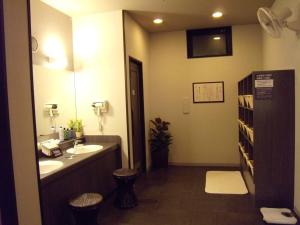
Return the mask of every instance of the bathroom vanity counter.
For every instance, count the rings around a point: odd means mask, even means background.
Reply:
[[[85,145],[92,144],[102,145],[103,149],[94,152],[75,155],[75,157],[70,159],[69,156],[74,155],[64,152],[65,155],[52,159],[63,162],[63,166],[52,172],[40,176],[40,189],[43,214],[43,225],[56,225],[60,224],[69,225],[73,224],[70,208],[68,206],[68,201],[72,198],[82,193],[93,192],[100,193],[104,198],[113,192],[116,187],[112,174],[116,169],[121,168],[121,150],[120,145],[121,141],[118,136],[86,136],[85,139],[86,140]],[[49,160],[48,158],[40,160]]]
[[[59,161],[63,163],[63,166],[51,172],[45,174],[41,174],[40,176],[41,182],[42,187],[50,182],[54,181],[59,178],[59,177],[64,176],[73,171],[85,166],[87,164],[100,158],[105,156],[107,154],[112,151],[116,151],[120,148],[119,147],[118,143],[98,143],[93,142],[89,143],[84,143],[84,145],[88,145],[93,144],[102,145],[103,149],[94,152],[81,154],[76,155],[68,153],[65,150],[63,155],[59,157],[53,159],[45,158],[41,158],[40,161],[52,160]]]

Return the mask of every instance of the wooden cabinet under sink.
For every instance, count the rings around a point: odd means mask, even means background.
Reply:
[[[114,170],[121,167],[121,152],[118,144],[113,144],[109,148],[81,161],[77,159],[77,163],[56,173],[58,174],[53,174],[54,177],[45,177],[41,179],[40,187],[42,208],[43,224],[46,225],[72,225],[72,219],[71,212],[68,206],[69,199],[79,194],[86,192],[95,192],[99,193],[105,197],[112,193],[115,188],[115,183],[112,176]]]

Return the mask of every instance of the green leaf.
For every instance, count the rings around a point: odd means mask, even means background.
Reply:
[[[169,127],[170,123],[166,121],[164,121],[159,117],[158,117],[153,120],[150,120],[150,122],[154,125],[153,129],[151,126],[150,131],[150,136],[149,140],[150,146],[152,151],[158,151],[167,148],[172,142],[172,136],[169,132],[168,125]]]

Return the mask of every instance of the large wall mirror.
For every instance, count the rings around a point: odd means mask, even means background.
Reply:
[[[66,127],[69,120],[76,118],[76,114],[75,79],[73,62],[72,21],[70,17],[44,3],[39,0],[31,0],[31,27],[32,41],[33,73],[36,124],[37,134],[39,136],[47,135],[57,131],[60,126]]]
[[[76,195],[88,192],[94,192],[101,193],[104,197],[112,191],[115,185],[112,175],[114,170],[121,167],[122,159],[125,166],[128,162],[127,151],[127,118],[126,112],[125,81],[123,30],[123,14],[121,10],[103,13],[72,17],[61,11],[51,6],[51,1],[43,0],[30,0],[31,16],[32,56],[33,84],[37,140],[39,151],[37,151],[40,183],[40,200],[44,225],[69,224],[74,218],[67,207],[68,201]],[[76,119],[76,123],[72,127],[75,132],[61,132],[60,127],[69,128],[71,119]],[[78,122],[82,122],[79,130]]]

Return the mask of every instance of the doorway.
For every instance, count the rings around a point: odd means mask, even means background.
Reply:
[[[141,173],[146,171],[146,161],[145,138],[145,132],[144,109],[143,85],[142,62],[129,56],[129,70],[130,88],[131,110],[132,139],[132,159],[133,165],[132,165],[134,169]]]

